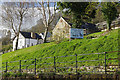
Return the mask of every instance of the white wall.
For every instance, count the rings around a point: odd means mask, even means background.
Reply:
[[[36,39],[25,39],[25,43],[26,41],[25,46],[27,47],[35,45],[37,45],[38,40]]]
[[[19,36],[18,45],[18,49],[24,48],[25,44],[24,46],[25,42],[25,38],[20,34]],[[16,43],[16,39],[18,38],[15,38],[13,42],[13,52],[15,49]]]

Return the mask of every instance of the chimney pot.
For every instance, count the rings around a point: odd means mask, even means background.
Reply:
[[[33,32],[31,32],[31,37],[34,38],[35,38],[35,33]]]

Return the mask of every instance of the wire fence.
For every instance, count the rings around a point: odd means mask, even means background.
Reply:
[[[104,74],[102,73],[108,74],[120,72],[120,67],[119,60],[120,62],[120,57],[116,57],[115,55],[117,55],[119,56],[120,51],[113,51],[111,52],[94,53],[86,54],[78,54],[72,55],[60,56],[48,57],[42,58],[38,58],[26,60],[13,61],[5,62],[2,63],[2,72],[3,74],[8,72],[12,72],[17,73],[17,72],[24,73],[32,73],[36,75],[36,74],[43,73],[55,73],[59,74],[68,73],[73,73],[78,74],[76,73],[85,74],[89,74],[87,73],[91,74],[95,73],[100,74]],[[111,55],[113,56],[110,56]]]

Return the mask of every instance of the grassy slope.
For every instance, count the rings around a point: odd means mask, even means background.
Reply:
[[[65,41],[58,44],[55,44],[54,42],[42,44],[38,45],[23,49],[8,53],[7,53],[3,55],[2,56],[2,62],[10,61],[27,60],[27,59],[42,58],[46,57],[61,56],[72,55],[76,54],[95,53],[109,51],[118,51],[118,30],[112,30],[112,31],[107,33],[105,32],[100,32],[92,34],[89,35],[84,37],[84,39],[78,39],[70,41]],[[97,55],[90,55],[89,57],[87,56],[83,56],[78,58],[78,60],[96,59],[98,58]],[[111,53],[113,54],[109,54],[108,57],[118,57],[118,53]],[[67,58],[63,61],[73,61],[76,59],[73,57],[68,57],[70,58]],[[88,39],[86,38],[91,36],[94,36],[98,38],[99,39]],[[23,62],[23,64],[30,64],[35,62],[33,62],[29,63],[31,62],[26,63],[28,62]],[[63,59],[62,57],[61,59],[57,59],[57,61],[62,61]],[[52,61],[52,59],[50,60],[46,60],[46,62],[48,62]],[[111,61],[113,62],[109,62],[111,63],[115,63],[117,61]],[[43,62],[41,59],[40,63],[45,62],[45,59]],[[87,64],[91,64],[90,62],[86,62]],[[102,55],[99,57],[101,58],[104,56]],[[12,65],[16,65],[17,63],[16,64],[12,64]],[[120,29],[119,30],[120,32]]]

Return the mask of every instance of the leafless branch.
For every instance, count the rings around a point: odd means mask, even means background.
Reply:
[[[53,20],[54,19],[56,14],[56,10],[55,7],[56,3],[54,1],[54,13],[52,15],[50,20],[48,24],[50,24]]]
[[[48,12],[48,17],[49,15],[48,20],[48,24],[50,21],[51,14],[50,10],[49,1],[47,2]]]
[[[42,13],[43,18],[42,18],[44,26],[45,26],[45,30],[43,42],[46,42],[46,40],[48,29],[53,20],[55,16],[56,12],[55,6],[56,6],[55,1],[54,3],[54,10],[52,14],[50,7],[50,3],[49,0],[47,2],[43,2],[44,1],[42,0],[42,2],[40,2],[39,3],[38,9],[40,12],[41,15]]]

